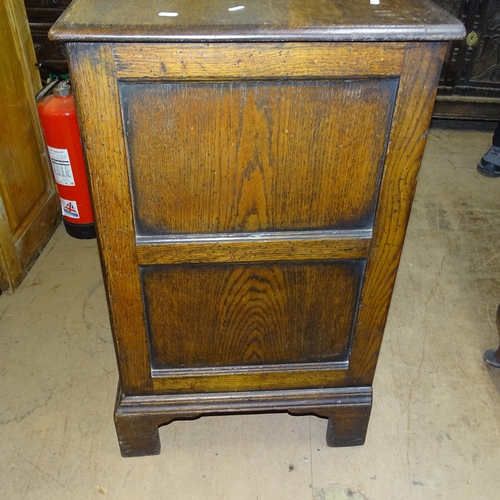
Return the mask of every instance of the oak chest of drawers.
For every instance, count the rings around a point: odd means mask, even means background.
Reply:
[[[151,1],[143,4],[130,0],[76,0],[52,29],[51,37],[66,42],[87,160],[120,379],[115,414],[116,427],[123,456],[160,453],[158,427],[174,419],[229,412],[278,411],[328,417],[327,443],[333,447],[363,444],[372,404],[372,383],[447,39],[462,37],[462,25],[433,4],[414,0],[373,6],[367,1],[252,0],[239,5],[222,0]]]

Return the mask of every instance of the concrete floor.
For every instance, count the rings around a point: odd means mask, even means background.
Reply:
[[[499,499],[500,495],[500,374],[482,364],[483,350],[499,345],[494,316],[500,297],[500,179],[489,179],[476,174],[475,165],[490,144],[493,124],[435,121],[430,134],[375,381],[375,401],[365,446],[340,450],[325,447],[326,420],[313,417],[293,417],[286,414],[208,417],[188,422],[178,421],[160,429],[163,450],[160,456],[131,459],[120,458],[112,417],[117,375],[96,242],[73,240],[60,227],[16,294],[0,296],[0,499],[72,500],[100,498],[126,499],[335,500]]]

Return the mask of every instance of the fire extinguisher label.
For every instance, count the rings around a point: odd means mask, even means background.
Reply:
[[[77,202],[72,200],[68,200],[61,198],[60,198],[62,210],[62,215],[68,217],[76,219],[80,218]]]
[[[64,149],[55,148],[48,146],[48,150],[56,183],[66,186],[75,186],[75,182],[71,165],[68,150]]]

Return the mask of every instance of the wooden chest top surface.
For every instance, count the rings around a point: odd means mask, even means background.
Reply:
[[[369,0],[209,0],[150,0],[144,3],[133,0],[75,0],[69,8],[51,30],[50,38],[71,41],[107,40],[122,41],[278,41],[316,40],[327,41],[348,40],[352,41],[445,40],[463,38],[464,29],[461,23],[429,0],[380,0],[380,5],[371,5]]]

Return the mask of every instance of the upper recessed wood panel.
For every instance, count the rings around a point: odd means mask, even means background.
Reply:
[[[370,0],[245,0],[241,2],[233,2],[225,0],[149,0],[145,3],[134,0],[76,0],[51,30],[52,39],[77,40],[128,40],[132,39],[149,41],[176,40],[181,41],[292,40],[420,40],[462,38],[464,31],[463,25],[429,0],[381,0],[380,5],[370,5]]]
[[[121,84],[120,89],[129,154],[137,233],[141,235],[335,229],[371,229],[397,88],[397,79],[367,81],[281,81],[230,83]]]

